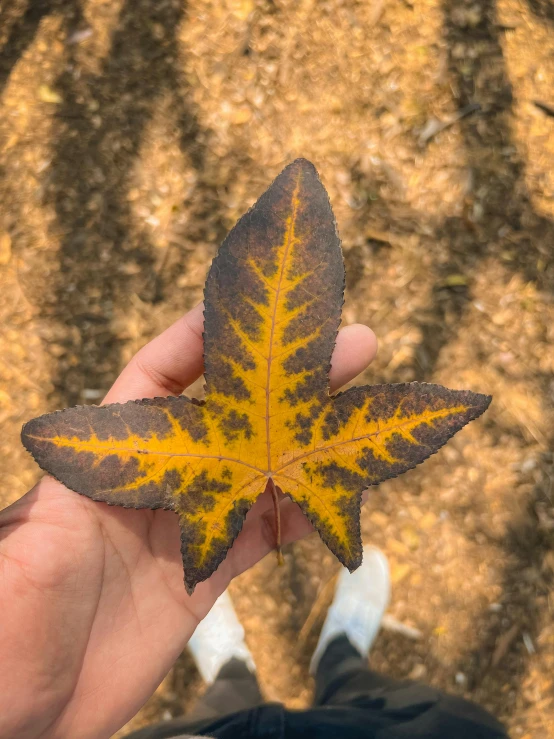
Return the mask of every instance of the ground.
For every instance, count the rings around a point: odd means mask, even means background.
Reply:
[[[358,382],[432,381],[493,394],[492,408],[422,467],[372,490],[362,514],[364,542],[378,544],[391,559],[393,586],[391,617],[371,656],[375,667],[397,676],[411,676],[480,702],[506,722],[514,739],[543,739],[554,735],[554,512],[552,508],[554,364],[554,7],[549,0],[372,0],[28,0],[1,0],[0,5],[0,461],[0,505],[10,504],[33,484],[40,472],[19,443],[20,424],[39,413],[73,404],[98,402],[134,351],[201,298],[206,271],[222,237],[286,163],[300,155],[314,161],[329,192],[341,234],[347,271],[344,323],[367,322],[379,335],[379,357]],[[297,708],[309,705],[313,687],[307,668],[339,565],[316,536],[286,549],[284,568],[271,555],[230,587],[267,697]],[[186,653],[129,728],[188,709],[203,685]],[[410,637],[395,630],[397,623],[418,630]],[[189,392],[202,393],[200,381]]]

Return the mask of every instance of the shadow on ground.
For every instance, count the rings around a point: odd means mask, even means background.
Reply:
[[[62,318],[68,324],[68,353],[72,355],[78,347],[79,363],[76,367],[62,366],[54,385],[67,404],[82,402],[83,372],[93,388],[107,389],[120,366],[118,337],[111,327],[115,305],[123,307],[134,292],[143,301],[154,303],[164,299],[166,276],[144,229],[140,234],[133,233],[129,196],[131,172],[138,156],[145,129],[164,95],[170,95],[179,144],[187,160],[199,175],[195,195],[197,217],[202,202],[216,203],[217,199],[203,183],[205,163],[203,142],[208,134],[199,127],[187,86],[180,71],[176,34],[186,14],[183,2],[156,2],[152,0],[128,0],[122,7],[109,51],[98,74],[81,74],[72,54],[73,45],[67,47],[67,66],[54,84],[64,101],[57,114],[58,123],[54,154],[46,189],[46,201],[54,204],[63,238],[59,256],[61,268],[53,311],[71,305],[71,315]],[[185,269],[186,251],[178,248],[173,251],[172,272],[181,273]],[[132,263],[137,271],[130,275],[127,269]]]

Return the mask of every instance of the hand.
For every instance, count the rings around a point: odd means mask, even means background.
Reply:
[[[272,500],[263,494],[248,513],[243,530],[216,573],[189,597],[184,590],[177,515],[167,511],[129,510],[98,503],[73,492],[48,476],[44,478],[24,497],[0,513],[0,600],[2,604],[0,635],[0,737],[24,739],[108,737],[136,713],[164,677],[201,620],[234,577],[253,565],[274,547]],[[146,346],[130,362],[105,398],[105,402],[121,402],[144,397],[178,394],[202,373],[202,306],[198,306]],[[377,353],[374,332],[362,325],[348,326],[339,333],[332,361],[331,390],[335,390],[363,370]],[[282,543],[293,541],[312,531],[309,523],[291,499],[281,501]]]

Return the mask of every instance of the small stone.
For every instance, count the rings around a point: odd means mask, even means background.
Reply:
[[[152,33],[155,39],[159,41],[163,39],[165,36],[165,31],[164,26],[160,23],[154,23],[152,26]]]
[[[422,518],[419,522],[419,527],[424,530],[427,530],[431,528],[437,523],[438,519],[435,513],[428,511]]]
[[[537,465],[537,461],[533,457],[529,457],[523,461],[520,468],[522,473],[526,474],[530,472],[535,469]]]
[[[479,472],[476,468],[472,468],[468,471],[468,475],[470,482],[475,483],[478,481],[479,477]]]
[[[36,392],[31,392],[27,397],[27,404],[26,404],[29,409],[34,410],[38,409],[41,403],[41,399],[40,395]]]
[[[231,0],[231,11],[234,16],[238,19],[243,21],[247,19],[252,11],[254,10],[255,5],[253,0]]]
[[[467,683],[467,676],[462,672],[457,672],[455,676],[455,680],[456,684],[462,687],[464,687]]]
[[[385,528],[389,522],[389,518],[383,513],[379,511],[373,511],[370,517],[371,521],[381,528]]]
[[[57,343],[53,343],[48,346],[48,353],[52,355],[53,357],[58,358],[66,353],[66,348],[62,345]]]
[[[75,31],[68,36],[66,43],[70,45],[82,43],[93,35],[93,29],[89,27],[83,29]]]
[[[127,262],[119,266],[118,271],[125,275],[132,276],[140,273],[142,268],[135,262]]]
[[[393,584],[397,584],[404,580],[411,571],[412,569],[411,565],[404,563],[396,563],[391,566],[391,580]]]
[[[84,388],[81,393],[84,400],[97,400],[103,397],[104,391],[100,389],[88,388]]]
[[[231,118],[231,122],[236,125],[246,124],[252,117],[252,112],[250,108],[246,107],[242,107],[233,112]]]

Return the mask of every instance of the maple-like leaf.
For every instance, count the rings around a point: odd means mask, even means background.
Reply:
[[[327,389],[330,361],[340,320],[345,278],[340,243],[328,197],[312,164],[300,159],[288,166],[228,235],[212,264],[205,287],[205,356],[206,400],[200,403],[183,396],[68,409],[38,417],[23,426],[22,441],[40,465],[70,488],[95,500],[126,507],[172,509],[179,517],[186,588],[189,592],[217,568],[241,529],[247,511],[264,489],[280,490],[297,502],[332,552],[351,571],[361,564],[360,506],[362,490],[414,467],[439,449],[447,439],[487,408],[490,396],[419,383],[354,387],[331,398]]]

